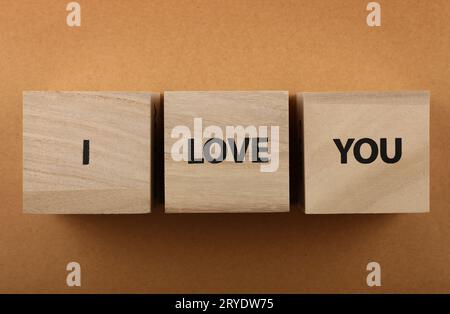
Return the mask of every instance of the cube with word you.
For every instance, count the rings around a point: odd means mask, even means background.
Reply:
[[[159,100],[159,94],[140,92],[42,92],[28,91],[23,93],[23,212],[30,213],[63,214],[149,213],[151,208],[151,152],[152,114],[154,106]]]
[[[249,92],[240,91],[236,92],[165,92],[164,97],[165,187],[165,211],[171,213],[198,212],[282,212],[289,211],[289,184],[288,93],[281,91],[261,91]]]
[[[305,212],[311,214],[342,213],[412,213],[429,211],[429,92],[364,92],[342,93],[307,93],[299,94],[298,101],[301,105],[300,118],[303,128],[304,180]]]

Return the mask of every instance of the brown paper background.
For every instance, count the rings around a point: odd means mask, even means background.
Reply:
[[[82,28],[69,28],[66,24],[66,1],[3,1],[0,10],[0,158],[0,292],[321,292],[450,292],[450,200],[449,177],[450,140],[449,136],[450,106],[450,2],[446,0],[422,1],[382,0],[382,27],[370,29],[366,24],[366,6],[369,0],[333,1],[241,0],[79,1],[82,8]],[[405,90],[427,89],[431,92],[431,214],[306,216],[302,212],[298,195],[293,195],[294,206],[289,214],[206,214],[164,215],[161,201],[150,215],[84,216],[26,215],[21,213],[22,173],[22,90],[136,90],[140,91],[189,90],[289,90],[292,96],[297,91]],[[82,288],[67,288],[65,265],[75,260],[82,265]],[[366,287],[366,263],[377,260],[382,266],[382,288]],[[298,158],[292,147],[291,163],[298,166]],[[298,180],[293,180],[294,188],[298,190]],[[298,176],[299,168],[292,172]]]

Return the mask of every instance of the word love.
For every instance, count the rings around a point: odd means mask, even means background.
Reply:
[[[276,172],[279,166],[279,126],[261,126],[257,127],[252,125],[248,126],[226,126],[224,131],[220,126],[210,125],[203,130],[203,123],[202,118],[194,118],[194,129],[192,133],[190,128],[184,125],[179,125],[173,128],[171,132],[171,137],[178,140],[171,146],[171,156],[174,161],[184,161],[190,164],[202,164],[206,161],[212,164],[216,164],[226,161],[240,163],[247,161],[254,163],[261,163],[260,172]]]
[[[373,139],[367,138],[362,138],[355,143],[353,147],[353,155],[357,161],[363,164],[369,164],[375,161],[378,156],[378,152],[380,152],[381,159],[386,163],[391,164],[398,162],[401,158],[402,154],[402,138],[395,138],[395,151],[393,157],[389,157],[387,153],[387,138],[380,138],[380,148],[379,150],[378,145]],[[347,155],[352,145],[356,138],[349,138],[344,146],[340,139],[333,139],[340,153],[341,157],[341,164],[347,164]],[[367,157],[363,157],[362,154],[361,148],[364,144],[369,145],[370,149],[370,155]]]

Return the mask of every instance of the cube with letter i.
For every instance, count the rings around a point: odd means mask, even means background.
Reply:
[[[23,92],[23,212],[30,213],[65,214],[136,213],[148,213],[151,209],[151,144],[153,107],[159,100],[159,94],[130,92],[31,92]]]

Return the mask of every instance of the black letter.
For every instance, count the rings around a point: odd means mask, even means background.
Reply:
[[[227,147],[225,141],[222,140],[218,138],[210,138],[204,145],[203,149],[203,153],[206,158],[207,161],[211,163],[219,163],[226,159],[227,153]],[[210,153],[210,149],[213,144],[218,144],[220,148],[220,144],[222,144],[222,148],[221,157],[220,157],[216,159],[212,158],[212,157]]]
[[[194,156],[195,155],[194,148],[194,140],[195,139],[191,138],[188,143],[188,164],[203,163],[204,161],[204,159],[202,157],[199,161],[198,159],[196,160]]]
[[[389,164],[395,163],[399,161],[402,155],[402,139],[400,138],[395,138],[395,153],[393,158],[389,158],[387,155],[387,139],[385,138],[381,138],[380,141],[380,155],[382,159],[385,163],[391,163]]]
[[[250,139],[247,137],[245,137],[244,141],[242,144],[240,151],[239,152],[237,148],[236,141],[235,142],[234,138],[228,138],[228,142],[233,151],[233,153],[234,161],[237,163],[242,163],[244,159],[244,157],[247,151],[249,145]]]
[[[352,144],[355,139],[353,138],[349,138],[346,143],[345,147],[343,147],[341,142],[340,139],[333,139],[333,140],[337,147],[340,152],[341,156],[341,164],[346,164],[347,162],[347,154]]]
[[[268,143],[268,137],[262,137],[264,138],[257,137],[252,139],[252,144],[254,143],[256,144],[252,146],[252,155],[253,153],[256,157],[256,160],[254,160],[251,162],[258,163],[267,163],[269,162],[269,158],[267,157],[260,158],[259,154],[261,153],[259,152],[267,153],[268,151],[268,147],[259,147],[259,143],[261,142],[264,143]]]
[[[89,140],[83,140],[83,165],[88,165],[89,163],[89,144],[90,144]]]
[[[373,163],[371,162],[375,161],[378,155],[378,148],[377,143],[373,140],[369,138],[364,138],[357,141],[354,146],[354,155],[356,160],[361,163],[366,164]],[[371,154],[368,159],[367,157],[366,159],[362,157],[361,152],[361,146],[364,144],[369,144],[371,148]]]

